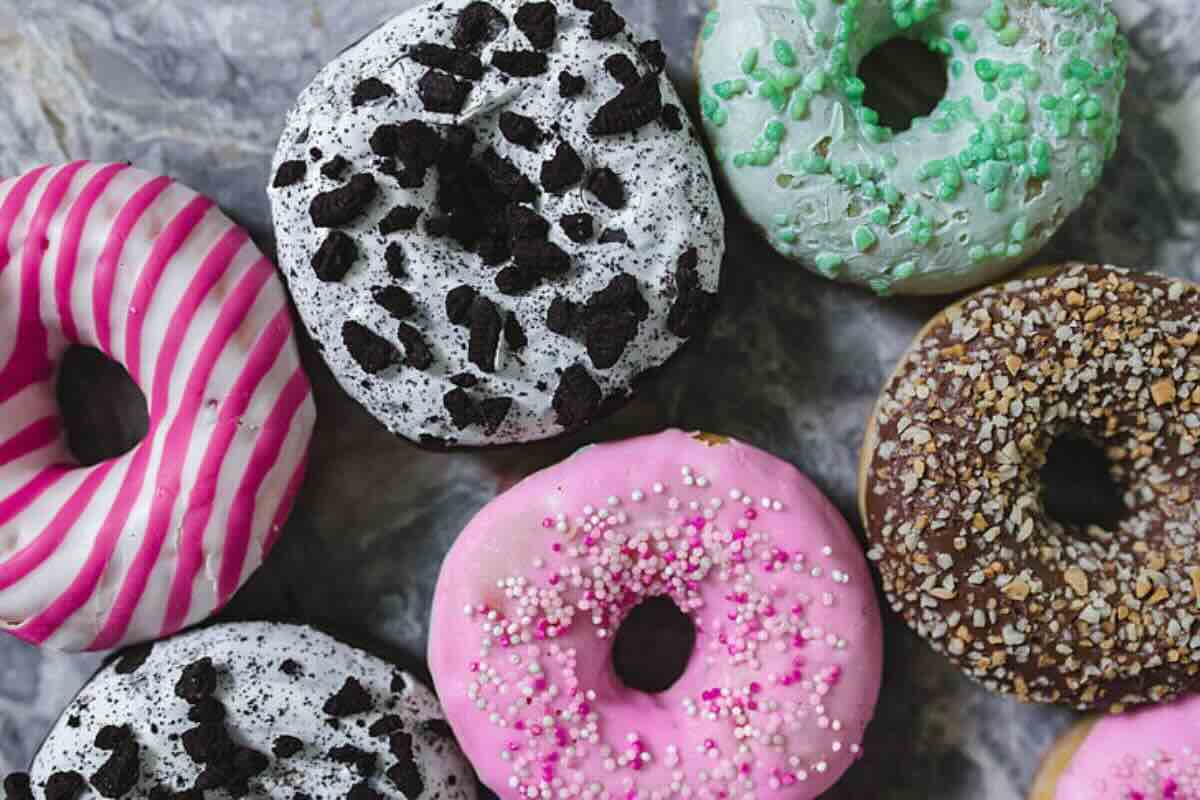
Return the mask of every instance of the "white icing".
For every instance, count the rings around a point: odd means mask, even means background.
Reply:
[[[474,776],[455,744],[448,739],[420,731],[421,722],[445,719],[433,692],[405,672],[403,693],[393,694],[391,687],[398,670],[382,660],[307,627],[269,623],[239,623],[206,628],[155,644],[146,662],[129,675],[119,675],[111,663],[89,683],[67,709],[35,757],[30,774],[36,795],[53,772],[74,770],[89,780],[110,755],[93,745],[97,732],[106,725],[129,725],[140,747],[141,779],[129,797],[144,798],[159,784],[177,790],[190,787],[201,769],[188,758],[178,737],[195,725],[187,719],[188,704],[174,694],[182,669],[203,657],[211,658],[219,676],[214,697],[226,707],[226,727],[235,742],[270,756],[271,766],[251,782],[251,797],[291,800],[298,791],[316,798],[343,798],[362,778],[354,767],[328,759],[330,749],[348,744],[378,756],[377,774],[368,781],[371,788],[390,800],[406,800],[383,772],[397,760],[388,751],[388,738],[370,736],[368,727],[386,713],[401,716],[405,732],[412,734],[414,758],[426,788],[421,796],[455,800],[470,800],[476,796]],[[373,711],[349,717],[332,727],[322,707],[352,675],[369,691],[376,704]],[[271,755],[274,741],[285,734],[303,741],[303,751],[282,760]],[[293,678],[279,668],[286,658],[300,663],[304,674]],[[89,786],[79,800],[93,800],[100,796]]]
[[[590,38],[587,12],[559,1],[558,32],[545,74],[532,78],[510,78],[489,65],[494,51],[530,49],[526,36],[511,22],[518,0],[498,0],[492,4],[511,21],[506,31],[479,51],[486,75],[475,83],[461,116],[427,113],[417,95],[415,85],[427,70],[404,56],[404,47],[425,41],[450,46],[457,16],[468,0],[454,0],[417,7],[391,21],[323,69],[289,116],[274,165],[299,158],[309,163],[304,183],[271,191],[282,266],[300,311],[341,385],[394,432],[414,440],[430,435],[465,446],[531,441],[563,433],[551,404],[561,370],[578,363],[586,366],[606,397],[627,395],[636,376],[665,362],[685,342],[665,329],[677,260],[689,247],[699,248],[699,277],[706,291],[716,291],[724,244],[723,217],[705,156],[684,113],[684,131],[674,132],[654,121],[632,134],[593,138],[586,131],[598,108],[622,88],[602,66],[606,57],[624,52],[644,74],[649,68],[626,33],[601,42]],[[340,184],[320,175],[319,166],[337,154],[353,162],[346,175],[370,170],[376,160],[368,140],[379,125],[412,119],[438,124],[469,122],[478,135],[477,154],[490,144],[535,183],[561,138],[571,143],[589,170],[608,166],[623,182],[628,203],[620,212],[608,209],[580,184],[561,195],[541,194],[534,208],[551,223],[550,239],[571,255],[573,268],[565,279],[547,281],[521,297],[502,296],[493,283],[498,271],[451,240],[427,237],[423,226],[436,211],[437,169],[431,169],[421,191],[403,190],[388,176],[378,176],[381,193],[365,215],[346,229],[360,246],[360,258],[340,284],[320,283],[311,268],[312,256],[328,232],[314,228],[309,213],[311,198]],[[595,370],[581,341],[550,332],[545,325],[547,308],[557,294],[581,303],[623,271],[635,276],[651,312],[613,369]],[[434,353],[434,365],[424,373],[405,366],[369,377],[348,354],[340,334],[345,321],[355,320],[395,344],[397,322],[372,301],[371,288],[398,283],[386,271],[384,252],[390,242],[399,242],[407,254],[407,277],[398,282],[414,296],[419,312],[407,321],[420,330]],[[484,375],[467,360],[468,329],[450,325],[443,305],[448,290],[465,283],[483,291],[505,315],[515,312],[530,342],[518,355],[501,342],[495,375]],[[500,430],[488,437],[481,426],[456,430],[442,400],[455,386],[447,379],[465,370],[482,378],[472,397],[512,396],[515,402]],[[527,115],[552,137],[534,152],[507,142],[497,129],[500,108]],[[376,226],[388,211],[403,204],[424,209],[415,230],[383,237]],[[350,99],[357,83],[374,76],[396,89],[396,97],[352,109]],[[587,212],[595,216],[595,238],[584,246],[571,242],[557,223],[565,215]],[[585,93],[571,100],[560,97],[558,75],[565,69],[587,81]],[[614,227],[626,230],[630,245],[598,243],[599,234]],[[664,103],[683,107],[665,74],[660,81]],[[312,146],[321,149],[325,159],[315,164],[307,154]]]

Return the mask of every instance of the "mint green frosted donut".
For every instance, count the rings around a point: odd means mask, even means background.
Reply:
[[[721,172],[748,216],[764,229],[775,249],[828,277],[871,287],[879,293],[949,293],[986,283],[1030,257],[1081,203],[1114,151],[1120,127],[1119,106],[1125,79],[1127,46],[1107,0],[722,0],[703,23],[698,59],[701,109]],[[948,61],[948,93],[933,112],[899,134],[879,124],[878,114],[863,104],[864,84],[856,75],[859,64],[874,48],[898,36],[919,40]]]

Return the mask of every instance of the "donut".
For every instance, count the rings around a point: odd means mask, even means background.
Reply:
[[[260,622],[211,626],[163,641],[126,650],[94,676],[62,715],[36,754],[29,772],[8,777],[5,788],[25,786],[53,799],[150,798],[250,797],[289,800],[297,798],[347,798],[351,800],[412,800],[419,797],[446,800],[473,800],[476,796],[474,776],[452,738],[434,694],[411,675],[374,656],[305,626]]]
[[[716,155],[717,170],[746,214],[779,252],[826,277],[869,287],[878,293],[925,294],[954,292],[990,282],[1035,253],[1082,202],[1114,152],[1120,127],[1119,108],[1126,75],[1127,48],[1108,0],[852,0],[804,0],[766,5],[748,0],[723,0],[707,15],[698,46],[697,65],[705,127]],[[867,86],[859,75],[860,64],[876,48],[900,37],[923,43],[946,64],[947,93],[930,114],[917,117],[906,131],[893,130],[863,101]]]
[[[867,562],[843,519],[817,489],[791,466],[759,450],[724,437],[675,431],[588,448],[518,484],[484,508],[463,532],[444,563],[434,595],[429,650],[430,668],[449,721],[484,783],[503,798],[574,797],[592,800],[739,799],[768,796],[812,800],[827,790],[862,753],[863,733],[873,713],[881,682],[882,642],[881,621]],[[643,691],[621,678],[614,653],[627,621],[650,603],[666,602],[695,629],[680,653],[671,650],[663,628],[652,628],[645,648],[656,661],[678,661],[682,671]]]
[[[1061,737],[1045,759],[1030,795],[1030,800],[1195,800],[1200,797],[1200,699],[1194,698],[1135,712],[1082,721]]]
[[[418,6],[390,21],[323,69],[289,115],[276,156],[270,190],[282,268],[303,318],[341,386],[392,432],[432,448],[523,443],[578,429],[622,404],[645,374],[659,367],[702,329],[714,306],[724,242],[723,216],[704,151],[664,70],[660,44],[635,40],[609,2],[446,1]]]
[[[1200,597],[1200,554],[1195,534],[1200,524],[1200,458],[1193,449],[1200,432],[1200,301],[1196,285],[1107,266],[1074,264],[1047,270],[981,291],[935,317],[921,332],[886,385],[868,425],[860,472],[860,505],[870,549],[893,609],[934,648],[987,688],[1031,701],[1111,710],[1165,700],[1196,688],[1200,651],[1194,616]],[[1110,525],[1065,524],[1047,512],[1041,471],[1051,446],[1063,436],[1083,436],[1107,454],[1111,476],[1123,495],[1124,514]]]
[[[101,650],[168,634],[199,621],[224,604],[257,567],[278,536],[300,486],[315,414],[310,387],[299,360],[283,285],[245,231],[230,221],[211,200],[172,180],[120,164],[78,162],[41,168],[0,183],[0,432],[0,627],[25,641],[62,650]],[[74,346],[91,347],[123,367],[145,394],[150,421],[148,434],[132,451],[91,467],[80,466],[68,446],[56,397],[56,375],[64,354]]]

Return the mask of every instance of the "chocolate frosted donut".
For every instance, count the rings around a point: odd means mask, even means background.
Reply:
[[[346,798],[350,800],[410,800],[415,799],[472,800],[476,797],[475,779],[455,743],[434,695],[413,677],[375,657],[307,627],[269,623],[244,623],[215,626],[126,651],[97,674],[67,709],[34,758],[30,773],[10,776],[4,783],[9,797],[23,796],[13,790],[28,786],[40,797],[91,800],[98,797],[161,800],[201,800],[206,797],[247,797],[295,800],[302,798]]]
[[[1200,648],[1200,560],[1197,541],[1200,416],[1200,295],[1193,284],[1103,266],[1073,265],[982,291],[939,315],[924,329],[889,382],[870,423],[863,452],[860,502],[871,550],[894,608],[926,640],[986,687],[1028,700],[1107,709],[1161,701],[1196,688]],[[1062,435],[1084,436],[1107,452],[1112,479],[1123,488],[1124,516],[1110,526],[1064,524],[1046,513],[1041,472],[1052,444]]]
[[[608,2],[448,1],[415,7],[382,27],[324,69],[289,116],[275,160],[272,196],[281,264],[302,316],[342,386],[393,432],[432,446],[474,446],[532,441],[581,427],[628,398],[641,374],[660,366],[698,331],[714,305],[723,248],[723,219],[707,160],[664,70],[665,60],[658,42],[637,42]]]

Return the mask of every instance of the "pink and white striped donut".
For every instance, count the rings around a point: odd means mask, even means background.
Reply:
[[[301,484],[316,413],[295,343],[287,298],[273,266],[214,202],[173,181],[121,164],[78,163],[41,168],[0,184],[0,627],[29,642],[62,650],[98,650],[163,636],[203,619],[225,603],[259,564],[281,529]],[[76,344],[94,347],[125,367],[146,395],[151,424],[145,440],[129,453],[91,468],[80,468],[67,448],[56,400],[56,366],[67,349]]]

